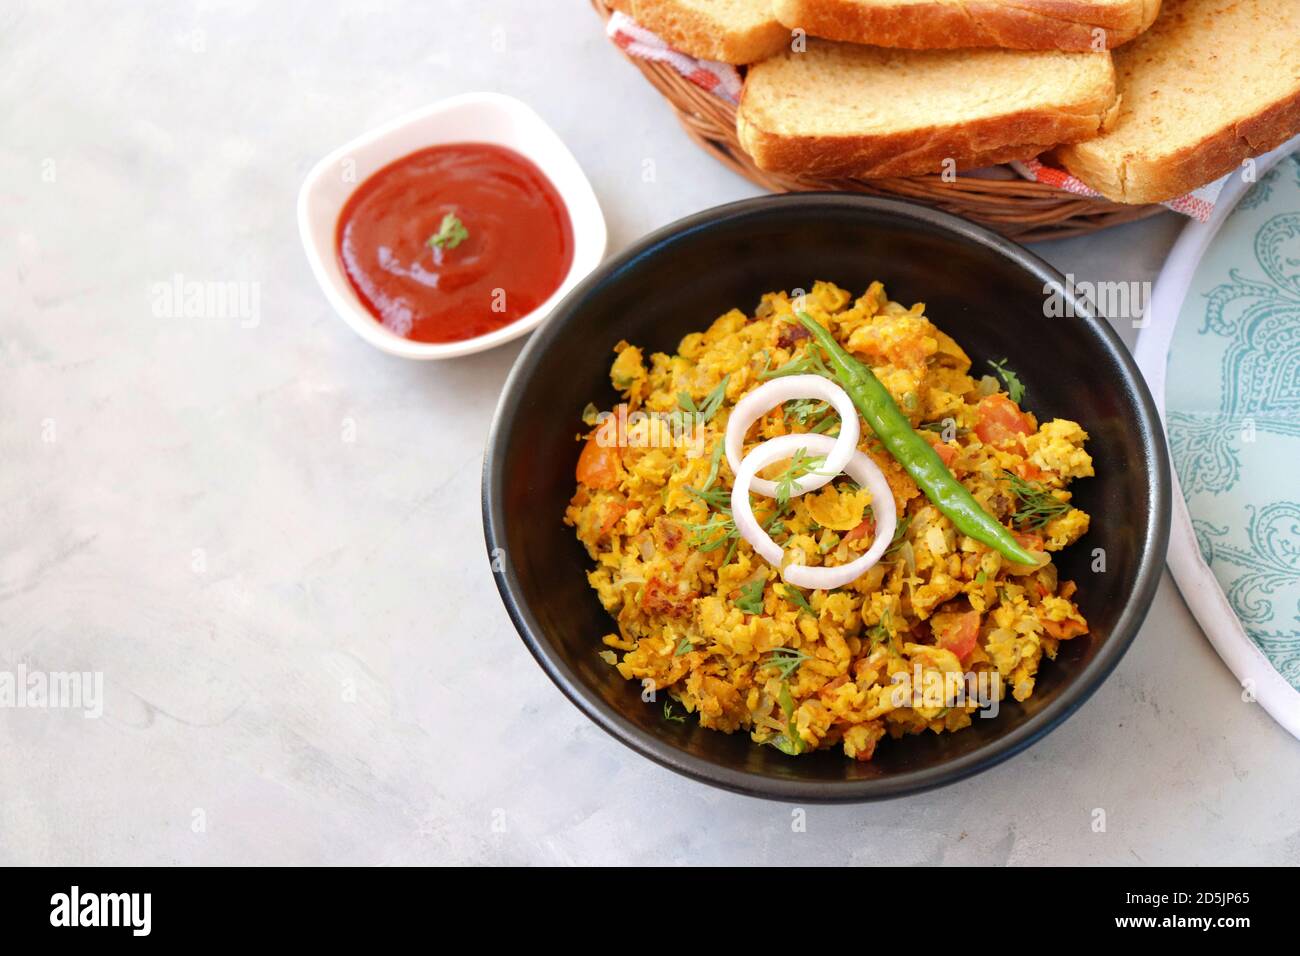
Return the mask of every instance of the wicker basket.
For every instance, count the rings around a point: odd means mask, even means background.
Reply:
[[[1154,215],[1164,208],[1157,205],[1133,206],[1079,196],[1045,184],[1019,179],[991,179],[958,175],[953,182],[945,182],[939,175],[871,180],[846,178],[830,179],[770,173],[758,169],[738,143],[734,107],[688,80],[669,65],[631,56],[627,57],[669,102],[688,135],[713,157],[752,182],[774,192],[837,190],[909,199],[958,214],[1023,243],[1079,235]],[[612,12],[603,0],[591,2],[605,20]]]

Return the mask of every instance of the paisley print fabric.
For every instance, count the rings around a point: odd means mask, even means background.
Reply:
[[[1169,358],[1167,404],[1171,450],[1201,551],[1250,637],[1291,685],[1300,690],[1300,157],[1292,155],[1255,184],[1220,231],[1200,265],[1184,305]]]

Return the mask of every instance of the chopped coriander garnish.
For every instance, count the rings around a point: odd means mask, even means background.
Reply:
[[[738,533],[733,520],[728,513],[725,517],[717,514],[710,516],[708,521],[702,524],[689,524],[685,525],[691,536],[691,545],[704,553],[711,552],[732,538],[736,537]]]
[[[691,487],[683,487],[686,492],[712,508],[721,512],[729,513],[730,491],[721,488],[711,490],[705,489],[698,489]]]
[[[683,523],[691,536],[689,544],[704,553],[711,552],[730,540],[730,546],[723,561],[724,565],[729,564],[734,554],[740,538],[729,508],[730,492],[720,489],[704,492],[687,487],[686,491],[717,510],[705,523]],[[779,508],[768,517],[762,527],[770,535],[778,535],[785,531],[781,517],[782,513]]]
[[[1008,359],[1004,358],[997,362],[989,360],[988,364],[995,370],[1002,379],[1006,387],[1008,395],[1013,402],[1019,403],[1024,395],[1025,387],[1015,372],[1004,366]]]
[[[729,382],[730,374],[728,374],[707,394],[699,409],[705,423],[711,421],[721,406],[725,398],[725,392]]]
[[[878,644],[888,642],[892,639],[892,631],[890,626],[892,622],[892,612],[891,608],[886,608],[881,617],[879,623],[868,630],[868,634],[872,648]]]
[[[1020,503],[1012,516],[1014,521],[1024,527],[1040,529],[1053,520],[1067,513],[1071,507],[1069,503],[1058,498],[1051,492],[1038,483],[1025,480],[1011,472],[1004,470],[1004,474],[1010,483],[1012,492]]]
[[[782,681],[788,681],[798,669],[804,661],[811,659],[808,655],[799,650],[791,648],[777,648],[772,651],[770,656],[761,662],[760,667],[776,669]]]
[[[803,611],[811,616],[816,617],[817,615],[804,595],[800,590],[787,583],[782,583],[782,593],[784,597]]]
[[[810,420],[816,421],[830,409],[829,403],[818,399],[796,399],[788,402],[783,406],[783,416],[787,421],[794,420],[799,424],[805,426],[809,424]]]
[[[776,480],[777,489],[775,499],[779,507],[783,509],[788,503],[794,489],[794,483],[803,477],[813,473],[823,464],[825,460],[823,456],[808,456],[806,449],[800,448],[795,453],[790,460],[790,464]]]
[[[815,433],[824,433],[836,426],[839,422],[838,412],[827,402],[815,399],[797,399],[786,403],[782,412],[786,421],[793,421]]]
[[[784,523],[780,520],[782,512],[778,509],[770,516],[762,527],[771,537],[785,533]],[[740,539],[739,532],[734,530],[733,539],[722,564],[729,564],[734,555]]]
[[[469,232],[461,220],[453,213],[447,213],[442,220],[438,232],[429,238],[426,243],[429,247],[445,250],[455,249],[464,241],[469,238]]]
[[[684,391],[678,393],[678,405],[682,412],[700,417],[704,423],[708,423],[714,417],[724,401],[726,388],[729,382],[729,373],[709,392],[698,406],[688,392]]]
[[[716,442],[710,460],[710,469],[706,479],[700,491],[707,492],[718,477],[720,462],[725,447],[725,443],[721,437]]]
[[[814,373],[829,378],[834,378],[833,374],[826,366],[816,346],[809,346],[804,356],[789,361],[776,369],[766,369],[758,375],[759,380],[764,380],[792,375]]]
[[[683,636],[678,643],[675,650],[674,657],[678,657],[688,652],[692,649],[692,644],[688,636]]]
[[[891,542],[884,553],[885,557],[891,556],[903,543],[912,519],[911,515],[905,514],[897,523]]]
[[[735,606],[747,614],[761,614],[763,610],[763,593],[766,582],[766,576],[756,578],[739,589],[740,596],[734,601]]]
[[[664,703],[663,712],[663,717],[668,720],[674,722],[685,723],[686,719],[686,715],[675,715],[673,712],[673,703],[671,699],[666,699]]]

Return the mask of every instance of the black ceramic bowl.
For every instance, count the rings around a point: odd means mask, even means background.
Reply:
[[[566,298],[521,354],[505,386],[487,444],[482,498],[486,539],[503,602],[530,651],[564,694],[597,724],[637,752],[692,778],[741,793],[793,801],[861,801],[897,796],[957,781],[1008,758],[1055,728],[1093,693],[1124,654],[1146,614],[1163,566],[1170,514],[1170,483],[1165,445],[1150,395],[1126,349],[1104,320],[1066,292],[1064,318],[1045,318],[1045,287],[1064,278],[1032,253],[975,225],[931,209],[895,201],[836,194],[805,194],[749,200],[709,210],[662,229],[599,268]],[[608,409],[618,400],[607,375],[619,339],[671,354],[682,337],[735,306],[751,313],[765,291],[808,287],[821,278],[860,294],[872,279],[882,279],[892,300],[927,303],[927,315],[971,354],[977,375],[987,360],[1005,357],[1027,386],[1026,406],[1042,420],[1065,416],[1086,428],[1098,476],[1074,484],[1077,505],[1092,514],[1091,532],[1056,559],[1063,577],[1079,582],[1078,602],[1093,631],[1063,644],[1056,660],[1043,662],[1033,697],[1022,705],[1006,700],[997,719],[980,719],[960,733],[885,740],[870,763],[847,760],[838,748],[793,758],[752,742],[744,732],[730,735],[663,719],[661,706],[641,702],[639,684],[625,681],[596,655],[613,624],[584,579],[591,562],[561,517],[574,488],[581,411],[589,401]],[[1105,571],[1093,572],[1094,555],[1104,552]]]

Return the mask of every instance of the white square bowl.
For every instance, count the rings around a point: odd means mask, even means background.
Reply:
[[[447,99],[397,119],[346,144],[322,159],[306,177],[298,198],[298,221],[301,238],[313,273],[336,312],[366,341],[389,354],[420,360],[452,358],[492,348],[523,335],[540,325],[564,296],[599,263],[606,250],[607,227],[594,192],[575,158],[557,135],[534,110],[515,98],[495,93],[470,93]],[[574,241],[573,263],[559,288],[536,309],[501,328],[470,339],[444,343],[424,343],[403,338],[382,325],[365,307],[343,271],[336,249],[337,220],[347,199],[369,176],[402,157],[431,146],[458,142],[492,143],[512,149],[533,162],[557,189],[571,219]]]

